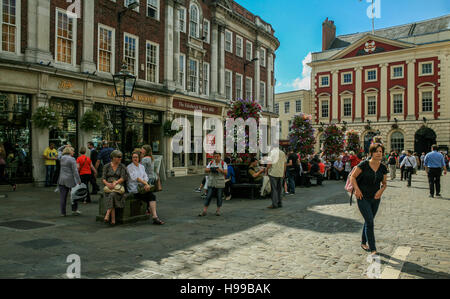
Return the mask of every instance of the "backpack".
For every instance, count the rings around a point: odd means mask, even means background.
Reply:
[[[352,206],[352,198],[354,193],[354,189],[351,183],[351,177],[354,173],[356,170],[358,166],[354,166],[347,178],[346,185],[345,184],[345,189],[348,193],[350,197],[350,206]],[[359,183],[359,179],[361,178],[361,174],[360,174],[357,179],[357,183]],[[365,162],[366,163],[368,163],[367,159]],[[365,163],[364,165],[366,165]]]

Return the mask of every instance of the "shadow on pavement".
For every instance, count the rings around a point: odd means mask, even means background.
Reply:
[[[437,272],[419,265],[411,262],[405,261],[401,270],[402,273],[405,273],[425,279],[450,279],[450,274],[443,272]],[[397,263],[404,263],[400,259],[393,258],[389,255],[381,253],[378,253],[378,255],[386,259],[387,261],[383,261],[382,264],[389,265],[395,268],[397,264],[391,264],[389,261],[393,261]]]

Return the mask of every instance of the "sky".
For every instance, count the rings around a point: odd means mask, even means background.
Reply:
[[[340,35],[372,31],[372,19],[368,17],[368,10],[371,5],[371,0],[265,0],[234,0],[238,3],[265,21],[271,24],[275,32],[275,36],[280,40],[280,46],[276,52],[275,71],[275,77],[277,81],[276,93],[280,93],[302,89],[310,89],[310,68],[305,64],[311,61],[311,53],[320,52],[322,48],[322,24],[327,17],[335,22],[336,28],[336,35]],[[379,18],[375,18],[375,30],[379,29],[416,22],[450,14],[450,0],[374,0],[379,2]]]

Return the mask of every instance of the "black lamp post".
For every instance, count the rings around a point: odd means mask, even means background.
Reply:
[[[133,101],[133,94],[135,87],[136,81],[136,77],[129,72],[126,65],[124,61],[120,72],[113,75],[113,79],[114,83],[116,99],[120,104],[121,108],[121,123],[122,127],[121,138],[121,148],[124,153],[125,151],[125,144],[126,116],[126,109],[129,103]]]

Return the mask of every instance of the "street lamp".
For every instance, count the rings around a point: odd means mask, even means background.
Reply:
[[[125,124],[126,120],[126,109],[129,103],[133,101],[133,94],[135,87],[136,81],[136,77],[129,72],[128,72],[126,63],[124,61],[120,72],[113,75],[113,80],[114,82],[116,101],[117,99],[121,106],[121,123],[122,127],[121,138],[121,149],[125,154],[125,132],[126,128]]]

